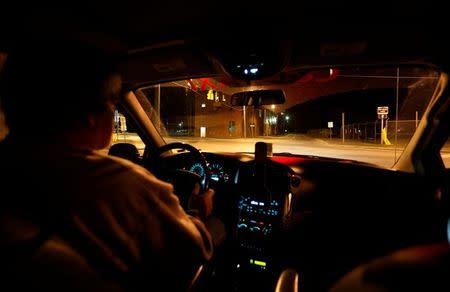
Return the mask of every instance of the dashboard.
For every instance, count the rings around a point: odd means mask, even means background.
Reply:
[[[436,217],[439,213],[434,211],[433,190],[426,179],[415,175],[379,168],[373,165],[357,163],[353,161],[296,155],[274,155],[261,164],[256,161],[253,154],[237,153],[202,153],[208,162],[209,170],[204,169],[190,153],[178,153],[164,159],[168,167],[191,171],[203,177],[208,170],[211,178],[210,185],[216,192],[214,199],[214,208],[227,227],[227,235],[233,245],[227,256],[228,265],[232,266],[236,281],[244,281],[250,285],[247,290],[263,290],[277,281],[271,276],[279,276],[280,268],[292,266],[311,280],[314,274],[322,274],[326,280],[313,283],[320,289],[329,286],[347,271],[361,262],[396,248],[395,243],[418,244],[418,239],[441,240]]]
[[[279,235],[283,233],[285,219],[289,210],[292,177],[296,174],[288,166],[268,159],[262,163],[256,162],[251,154],[202,153],[208,162],[207,169],[189,153],[179,153],[166,158],[171,167],[190,171],[202,177],[208,173],[210,177],[210,186],[215,190],[214,203],[216,215],[228,226],[228,234],[232,235],[234,244],[233,262],[235,267],[239,267],[239,274],[246,274],[256,272],[273,272],[277,262],[272,260],[279,249]]]

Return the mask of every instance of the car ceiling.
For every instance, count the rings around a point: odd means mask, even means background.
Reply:
[[[127,66],[124,70],[128,79],[138,84],[157,79],[167,80],[221,73],[220,59],[224,55],[249,49],[254,46],[265,47],[274,43],[288,47],[289,61],[286,67],[303,67],[336,64],[403,62],[429,62],[444,66],[448,64],[446,55],[447,47],[439,20],[438,9],[427,2],[419,6],[377,2],[372,5],[365,2],[353,6],[352,10],[338,1],[332,5],[302,1],[293,6],[291,2],[280,3],[230,0],[225,2],[197,1],[162,1],[158,2],[124,1],[117,3],[103,1],[99,2],[68,1],[29,4],[25,7],[4,6],[0,26],[0,43],[5,50],[13,46],[16,40],[29,35],[39,38],[69,35],[94,44],[108,52],[126,57]],[[190,42],[178,41],[189,38]],[[291,39],[287,43],[281,39]]]

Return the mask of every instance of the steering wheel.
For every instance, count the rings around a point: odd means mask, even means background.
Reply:
[[[168,151],[176,149],[181,149],[189,151],[195,159],[196,163],[200,163],[204,170],[204,175],[200,176],[194,172],[183,170],[177,170],[171,172],[176,172],[176,174],[185,174],[197,176],[199,179],[200,188],[200,192],[204,192],[209,189],[210,175],[208,164],[208,162],[200,151],[192,145],[179,142],[173,142],[175,143],[170,143],[163,146],[157,149],[151,154],[156,162],[161,159],[162,155]]]

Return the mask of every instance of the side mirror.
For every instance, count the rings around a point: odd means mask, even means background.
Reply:
[[[135,163],[138,163],[140,158],[139,152],[136,146],[132,144],[128,143],[118,143],[111,146],[108,152],[109,155],[120,157],[126,159]]]

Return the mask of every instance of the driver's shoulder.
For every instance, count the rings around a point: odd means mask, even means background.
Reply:
[[[115,169],[116,172],[120,174],[128,173],[136,175],[147,176],[154,176],[151,173],[141,166],[123,158],[106,154],[100,151],[92,151],[86,158],[93,163],[95,163],[102,167],[106,168],[110,167],[111,169]]]
[[[134,189],[142,188],[146,190],[151,189],[160,192],[172,192],[173,188],[172,185],[162,181],[157,178],[149,171],[145,168],[133,162],[119,157],[109,155],[98,151],[94,151],[92,156],[88,159],[96,160],[104,164],[104,169],[109,167],[114,170],[114,175],[112,175],[111,179],[117,179],[119,184],[124,181]]]

